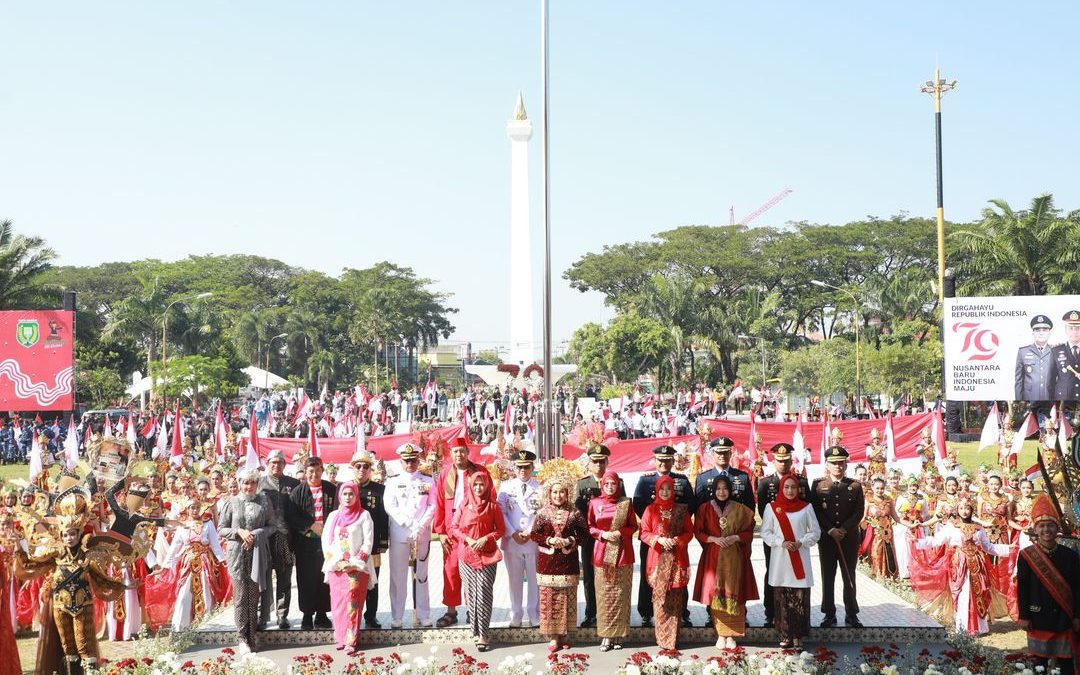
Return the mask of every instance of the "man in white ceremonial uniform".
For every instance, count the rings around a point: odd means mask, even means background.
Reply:
[[[539,626],[539,591],[537,581],[537,544],[531,540],[531,532],[536,513],[540,505],[540,486],[532,475],[536,454],[527,450],[519,450],[515,458],[516,476],[500,485],[498,501],[504,515],[506,535],[502,543],[503,558],[507,568],[511,611],[511,627],[520,627],[523,621],[522,592],[522,582],[526,580],[528,587],[527,606],[528,618],[532,626]]]
[[[402,472],[388,480],[384,496],[386,509],[390,523],[389,557],[392,628],[401,628],[410,581],[409,574],[413,569],[414,579],[413,590],[415,611],[414,622],[425,627],[431,627],[428,569],[432,522],[436,503],[433,498],[434,480],[418,471],[420,456],[420,450],[410,442],[399,447],[397,452],[401,460]]]

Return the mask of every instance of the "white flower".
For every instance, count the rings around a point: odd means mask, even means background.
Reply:
[[[860,666],[860,671],[865,674],[871,673],[870,672],[870,667],[867,663],[862,663]]]
[[[625,675],[641,675],[641,669],[636,665],[631,664],[626,666]]]

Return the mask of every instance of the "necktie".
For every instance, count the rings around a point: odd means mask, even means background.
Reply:
[[[1074,345],[1072,348],[1072,353],[1074,358],[1076,358],[1079,354],[1080,356],[1080,347]]]
[[[521,489],[521,493],[523,497],[524,497],[526,493],[527,486],[526,484],[522,484]]]

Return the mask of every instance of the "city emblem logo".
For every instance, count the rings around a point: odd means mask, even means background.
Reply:
[[[960,352],[966,355],[968,361],[988,361],[994,358],[999,346],[999,338],[993,331],[981,327],[981,323],[973,322],[961,322],[953,325],[953,332],[963,334],[963,345]]]
[[[35,345],[38,341],[40,337],[40,332],[38,320],[23,320],[18,322],[16,330],[16,340],[24,347],[29,348]]]

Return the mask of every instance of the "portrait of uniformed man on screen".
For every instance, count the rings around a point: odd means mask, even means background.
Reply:
[[[1053,400],[1054,363],[1052,356],[1052,349],[1049,343],[1053,324],[1049,317],[1040,314],[1032,318],[1030,324],[1034,343],[1019,348],[1015,367],[1015,400],[1033,402]]]

